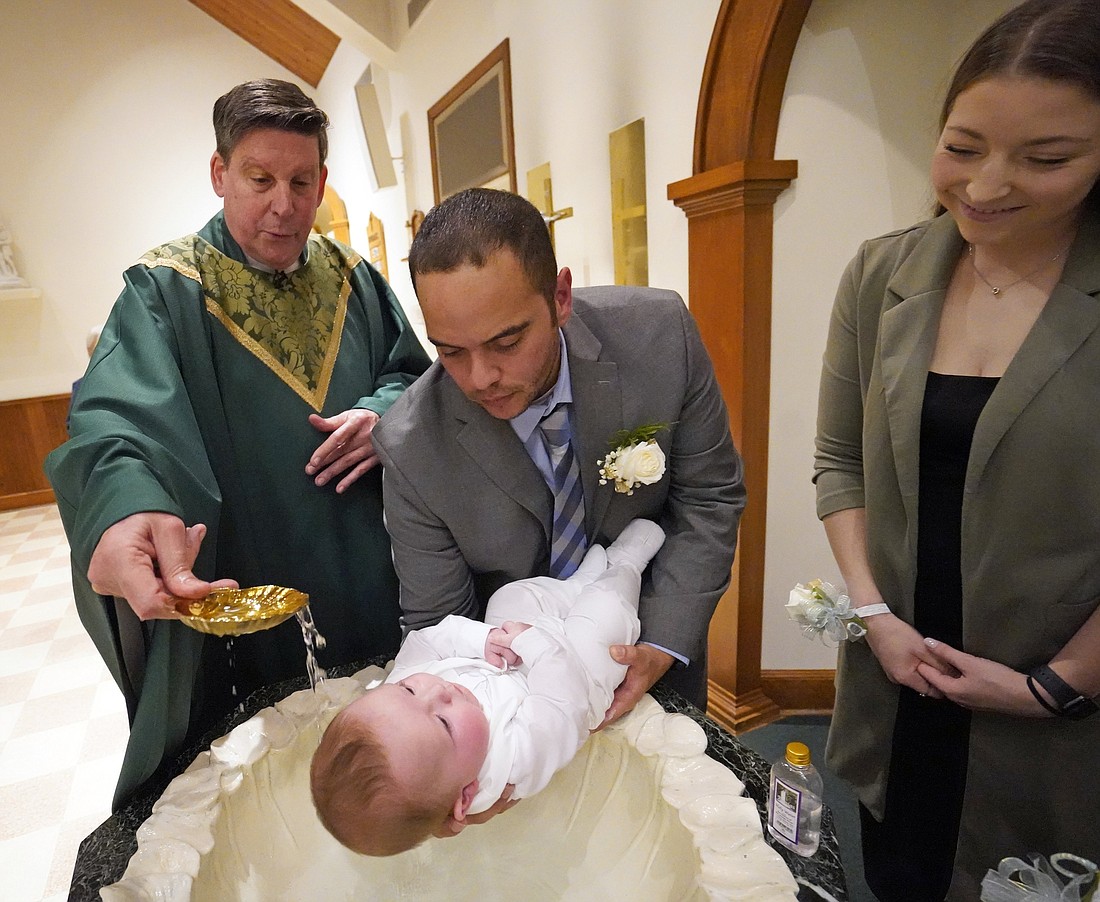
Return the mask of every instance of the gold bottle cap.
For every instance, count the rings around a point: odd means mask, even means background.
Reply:
[[[809,748],[803,742],[789,742],[786,748],[786,760],[791,764],[797,766],[805,766],[811,764],[811,756]]]

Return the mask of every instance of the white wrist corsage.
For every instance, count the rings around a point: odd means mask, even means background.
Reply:
[[[663,451],[654,439],[656,434],[667,428],[669,424],[647,424],[632,430],[622,430],[614,435],[610,443],[612,450],[603,458],[597,461],[601,486],[612,480],[616,492],[632,495],[636,486],[654,484],[662,478],[666,469],[666,459]]]
[[[803,634],[809,638],[820,638],[824,644],[836,647],[841,642],[849,639],[858,640],[867,633],[866,622],[860,614],[869,614],[887,612],[884,604],[881,611],[872,611],[870,606],[856,610],[851,609],[851,599],[830,582],[814,580],[806,584],[797,584],[790,594],[789,601],[785,607],[790,618],[801,626]]]

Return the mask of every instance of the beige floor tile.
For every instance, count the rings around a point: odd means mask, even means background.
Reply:
[[[59,598],[49,601],[38,601],[30,604],[30,598],[24,601],[9,622],[9,627],[22,626],[50,620],[56,621],[64,616],[70,603],[66,598]]]
[[[69,803],[74,769],[48,773],[30,779],[6,785],[0,785],[0,809],[5,813],[0,823],[0,839],[5,840],[42,830],[61,823]]]
[[[0,654],[0,676],[10,676],[37,670],[44,664],[50,648],[50,642],[39,642],[32,645],[6,649]]]
[[[118,759],[115,766],[115,773],[111,776],[110,781],[113,787],[121,766],[122,751],[125,746],[129,732],[129,722],[124,709],[119,711],[89,720],[81,755],[82,761],[91,761],[108,756]]]
[[[93,719],[109,714],[120,713],[124,716],[126,711],[124,699],[122,693],[112,679],[108,679],[96,684],[96,693],[90,714]]]
[[[88,656],[94,656],[98,659],[99,655],[87,634],[82,630],[81,632],[54,638],[50,645],[50,649],[45,662],[47,664],[53,664]]]
[[[89,656],[40,667],[30,691],[28,697],[33,698],[63,691],[67,689],[94,684],[105,678],[109,678],[109,672],[101,659],[97,656]]]
[[[67,691],[30,699],[23,703],[21,715],[12,732],[12,737],[24,736],[33,733],[77,723],[86,723],[95,698],[96,687],[90,685],[73,688]]]
[[[65,770],[74,767],[77,763],[87,727],[85,722],[46,730],[32,734],[9,739],[0,751],[0,786],[18,783],[54,772]]]
[[[32,589],[39,590],[47,590],[51,588],[56,588],[57,597],[69,600],[71,585],[71,572],[67,566],[55,566],[41,570],[32,585]]]
[[[50,867],[45,890],[47,894],[59,894],[62,898],[67,899],[68,892],[80,843],[108,817],[109,813],[101,817],[97,815],[89,816],[65,822],[61,827],[56,842],[55,855]],[[44,902],[52,897],[47,896]]]
[[[66,575],[62,581],[48,585],[33,585],[30,590],[36,602],[42,603],[49,602],[63,602],[65,607],[59,609],[61,617],[66,617],[70,616],[70,610],[75,613],[71,581],[67,570]]]
[[[9,558],[8,565],[12,566],[25,563],[36,563],[41,570],[43,560],[48,560],[57,543],[49,539],[37,539],[22,543],[16,551]]]
[[[18,702],[13,704],[6,704],[0,705],[0,745],[2,745],[10,736],[18,720],[23,707],[24,702]]]
[[[39,902],[45,891],[54,857],[56,844],[60,830],[58,825],[33,832],[0,843],[0,874],[2,874],[4,898],[5,902]]]
[[[72,787],[63,816],[64,821],[86,818],[95,818],[97,823],[108,817],[111,812],[111,802],[121,765],[121,756],[112,756],[90,761],[83,761],[74,768]]]
[[[0,590],[0,610],[18,612],[27,597],[28,591],[26,587],[20,590],[13,589],[9,591]]]
[[[24,701],[29,695],[37,676],[35,672],[24,672],[6,676],[0,675],[0,705],[7,705]]]
[[[55,635],[55,640],[66,637],[78,635],[85,638],[90,646],[94,646],[83,625],[80,621],[74,606],[72,611],[68,612],[60,622],[57,633]]]
[[[24,590],[30,587],[41,572],[42,566],[40,560],[18,564],[10,564],[6,566],[0,580],[0,593]]]
[[[109,815],[110,800],[120,767],[129,728],[121,695],[80,622],[72,598],[69,551],[55,506],[50,505],[24,511],[0,512],[0,901],[5,902],[59,902],[66,899],[79,843]]]
[[[59,627],[59,622],[55,620],[48,620],[21,626],[16,626],[4,629],[0,627],[0,655],[5,650],[49,641],[53,639]]]

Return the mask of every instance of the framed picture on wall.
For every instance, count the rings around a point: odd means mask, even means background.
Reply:
[[[482,186],[501,188],[515,192],[517,185],[515,167],[510,72],[509,42],[506,38],[429,110],[428,115],[434,194],[436,203],[465,188]]]

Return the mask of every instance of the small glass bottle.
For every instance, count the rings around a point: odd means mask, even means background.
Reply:
[[[799,741],[787,744],[785,756],[772,766],[768,804],[768,831],[779,843],[804,857],[813,856],[820,842],[823,786],[822,778],[812,763],[809,748]]]

